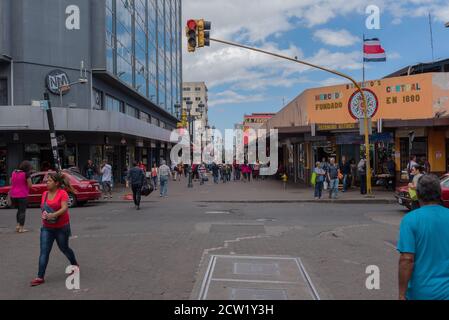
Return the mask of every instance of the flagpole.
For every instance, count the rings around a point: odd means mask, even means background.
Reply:
[[[363,67],[363,84],[365,81],[365,61],[364,52],[365,38],[365,34],[363,34],[363,38],[362,51]]]

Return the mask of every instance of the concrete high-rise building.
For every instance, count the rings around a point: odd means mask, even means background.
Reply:
[[[177,121],[175,105],[182,102],[182,53],[181,0],[0,0],[0,175],[8,176],[21,160],[30,160],[38,171],[44,162],[53,162],[45,114],[33,101],[42,100],[44,91],[50,91],[57,134],[64,135],[66,143],[61,145],[59,151],[63,167],[83,166],[89,158],[98,163],[105,157],[113,166],[115,179],[120,181],[123,171],[136,159],[149,165],[169,156],[171,130],[176,128]],[[80,78],[80,61],[84,62],[88,83],[73,85],[60,97],[59,88],[63,85],[75,82]]]
[[[188,100],[192,102],[192,108],[191,115],[194,116],[199,117],[202,122],[202,127],[204,128],[209,125],[208,116],[208,89],[205,82],[183,82],[183,106],[184,110],[186,109]],[[205,106],[201,115],[199,107],[201,105]]]

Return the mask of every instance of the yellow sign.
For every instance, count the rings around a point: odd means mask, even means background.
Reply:
[[[355,123],[349,123],[345,124],[322,124],[317,126],[317,130],[320,131],[342,130],[351,129],[357,129],[357,124]]]

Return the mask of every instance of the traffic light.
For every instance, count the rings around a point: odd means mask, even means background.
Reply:
[[[211,22],[200,19],[201,20],[197,20],[198,32],[198,47],[210,46],[210,38]]]
[[[186,30],[187,41],[188,47],[188,52],[195,52],[195,50],[197,46],[197,36],[198,26],[196,20],[190,19],[192,20],[188,20]]]

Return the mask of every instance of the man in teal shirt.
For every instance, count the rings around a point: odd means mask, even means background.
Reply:
[[[401,223],[398,250],[401,254],[399,265],[399,300],[449,300],[449,210],[441,206],[441,187],[439,179],[433,175],[426,175],[420,178],[417,187],[417,193],[421,208],[412,212],[405,216]]]

